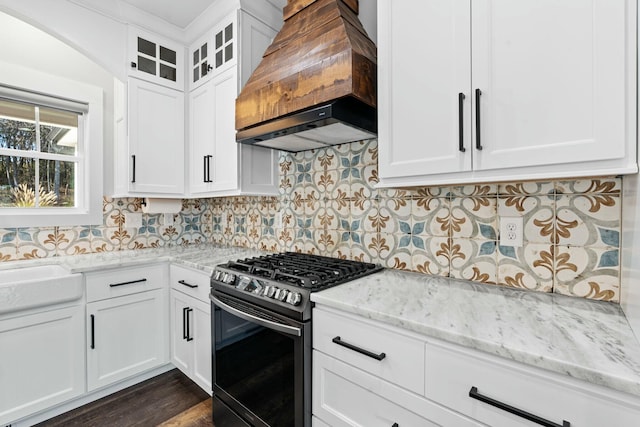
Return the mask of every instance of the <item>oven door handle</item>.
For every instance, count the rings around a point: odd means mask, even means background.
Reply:
[[[244,312],[228,305],[212,295],[210,295],[210,300],[221,309],[248,321],[253,322],[273,330],[298,337],[302,336],[302,329],[291,326],[281,324],[257,317]]]

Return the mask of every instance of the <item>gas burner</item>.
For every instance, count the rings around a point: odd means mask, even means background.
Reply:
[[[381,265],[293,252],[286,252],[236,260],[217,266],[212,277],[212,286],[216,289],[239,297],[248,299],[259,305],[268,307],[284,314],[305,318],[310,317],[310,293],[329,288],[382,270]]]

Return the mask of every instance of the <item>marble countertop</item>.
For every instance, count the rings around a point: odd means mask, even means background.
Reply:
[[[428,336],[454,343],[640,396],[640,347],[620,307],[614,304],[558,295],[526,291],[393,270],[386,270],[311,295],[312,301]],[[240,248],[201,245],[197,246],[150,249],[93,254],[0,263],[0,270],[51,264],[63,265],[72,273],[86,273],[109,268],[131,267],[156,262],[170,262],[212,274],[216,265],[235,259],[262,255],[266,252]]]
[[[198,246],[162,248],[96,253],[89,254],[0,263],[0,269],[26,268],[31,266],[57,264],[66,268],[72,273],[85,273],[112,268],[132,267],[157,262],[170,262],[203,271],[211,276],[216,265],[241,258],[264,255],[266,252],[236,247],[222,247],[211,245],[196,245]]]
[[[482,351],[621,391],[640,396],[640,345],[634,335],[621,308],[615,304],[558,295],[533,292],[391,270],[386,270],[312,295],[315,302],[431,337]]]

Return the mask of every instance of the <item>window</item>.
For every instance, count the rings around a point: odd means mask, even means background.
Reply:
[[[0,77],[0,227],[15,227],[61,225],[87,225],[102,224],[102,90],[92,86],[8,64],[0,63],[3,73]]]
[[[0,208],[33,208],[48,207],[77,208],[75,197],[76,172],[81,158],[77,153],[82,152],[82,133],[78,131],[86,105],[80,104],[72,111],[12,100],[0,97]]]

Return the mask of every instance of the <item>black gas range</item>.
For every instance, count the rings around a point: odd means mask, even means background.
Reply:
[[[213,353],[213,416],[216,427],[234,426],[285,427],[306,427],[311,425],[311,294],[382,270],[380,265],[307,254],[287,252],[254,257],[230,262],[216,267],[211,282]]]

